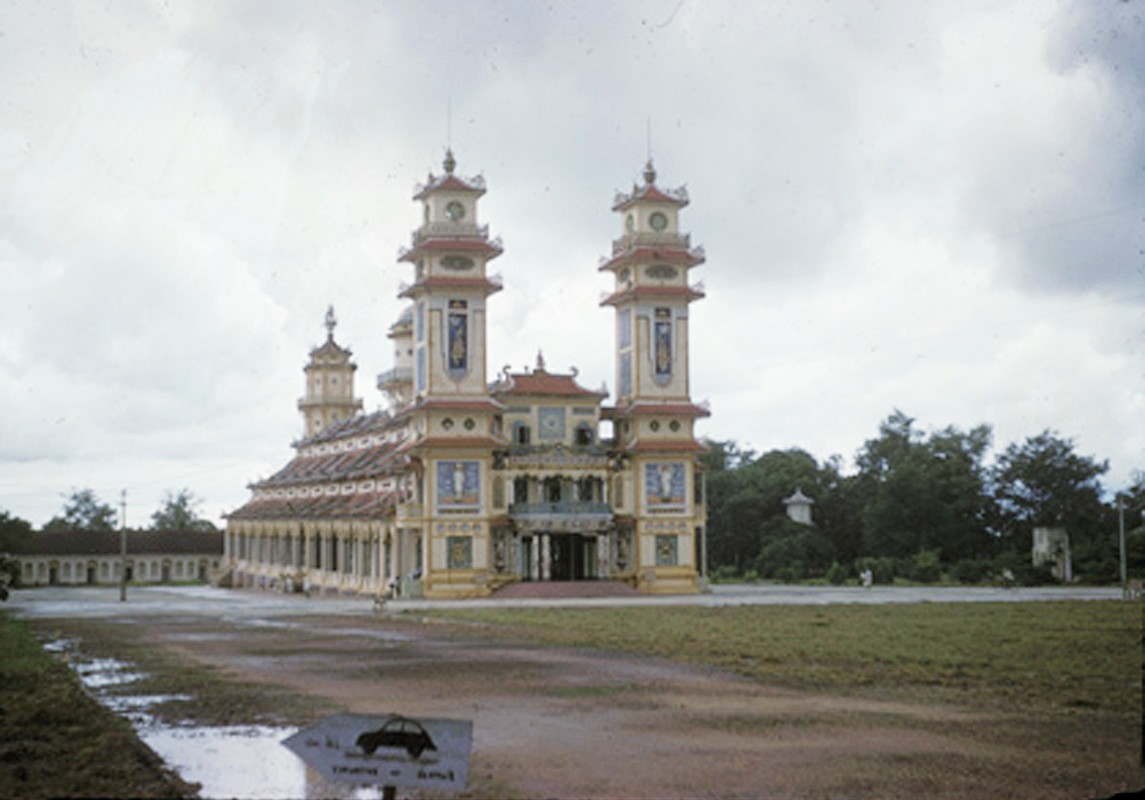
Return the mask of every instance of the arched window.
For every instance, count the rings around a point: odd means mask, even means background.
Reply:
[[[526,445],[530,444],[531,434],[530,427],[526,424],[522,422],[515,422],[513,425],[513,442],[518,445]]]
[[[582,422],[577,425],[575,432],[575,437],[574,441],[577,446],[591,446],[594,442],[594,434],[591,425],[586,422]]]

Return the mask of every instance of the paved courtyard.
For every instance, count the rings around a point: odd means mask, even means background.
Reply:
[[[1006,589],[993,587],[821,587],[770,585],[731,584],[713,586],[708,593],[688,596],[580,598],[489,598],[463,601],[427,600],[386,601],[385,610],[393,612],[470,607],[531,607],[658,606],[691,605],[695,606],[873,604],[940,602],[1018,602],[1072,600],[1107,600],[1122,597],[1118,587],[1039,587]],[[129,611],[132,615],[181,613],[214,614],[237,617],[258,617],[317,613],[338,616],[373,615],[375,602],[369,597],[308,597],[267,592],[219,589],[205,586],[161,586],[129,587],[127,603],[120,603],[118,587],[73,587],[47,587],[14,591],[8,605],[22,615],[46,617],[115,617]]]

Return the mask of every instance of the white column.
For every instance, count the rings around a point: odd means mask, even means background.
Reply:
[[[550,535],[546,533],[541,535],[541,552],[540,556],[541,560],[541,579],[547,581],[551,579],[551,546]]]

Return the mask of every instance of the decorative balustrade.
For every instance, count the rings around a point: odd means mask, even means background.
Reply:
[[[414,247],[432,238],[472,238],[484,240],[488,239],[489,231],[488,225],[479,226],[470,222],[434,221],[425,223],[411,234],[412,243]]]
[[[512,503],[509,507],[509,515],[514,516],[559,515],[612,515],[612,509],[609,503],[586,501],[560,501],[558,502],[540,502]]]
[[[681,203],[689,203],[688,194],[686,188],[682,186],[677,188],[665,188],[657,186],[655,190]],[[634,187],[633,193],[617,192],[614,198],[614,206],[623,205],[638,196],[642,190],[638,187]]]
[[[412,380],[412,368],[408,367],[395,367],[378,374],[376,385],[380,387],[383,386],[401,382],[407,382]]]
[[[613,257],[618,255],[633,247],[659,246],[688,249],[690,245],[690,234],[681,235],[675,233],[655,232],[633,232],[613,241],[612,246]]]

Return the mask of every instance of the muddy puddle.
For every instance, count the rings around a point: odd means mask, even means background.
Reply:
[[[66,662],[76,673],[90,693],[103,705],[131,722],[140,738],[186,781],[201,784],[201,798],[250,798],[254,800],[271,800],[308,797],[351,798],[358,800],[372,800],[383,795],[379,788],[329,782],[310,769],[281,742],[298,731],[297,727],[260,725],[224,726],[173,725],[159,719],[152,711],[159,704],[176,700],[192,700],[188,695],[132,694],[124,688],[147,677],[131,664],[108,658],[87,658],[70,640],[60,639],[45,643],[44,648]]]

